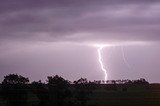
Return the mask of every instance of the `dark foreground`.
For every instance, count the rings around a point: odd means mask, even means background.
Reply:
[[[68,81],[57,75],[55,76],[50,76],[46,78],[48,78],[47,83],[42,83],[41,81],[29,83],[29,79],[19,75],[15,74],[11,74],[9,75],[4,77],[2,84],[0,84],[0,106],[160,106],[160,84],[149,84],[145,79],[133,80],[113,80],[105,82],[103,81],[95,81],[91,82],[86,79],[82,78],[76,81],[72,82]]]
[[[47,84],[42,84],[36,85],[29,84],[22,87],[19,87],[22,85],[8,85],[4,90],[1,85],[0,106],[160,106],[160,84],[106,84],[86,85],[71,85],[66,89],[61,88],[57,88],[52,85],[49,88]]]

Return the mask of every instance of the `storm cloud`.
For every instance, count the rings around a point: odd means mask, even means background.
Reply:
[[[46,0],[48,1],[41,0],[37,1],[29,0],[18,0],[14,1],[8,0],[4,0],[6,1],[1,1],[0,6],[0,33],[1,31],[0,38],[1,40],[6,39],[12,39],[50,41],[111,41],[127,41],[125,40],[133,41],[137,40],[142,41],[160,40],[159,32],[160,23],[159,18],[160,20],[160,2],[157,0],[136,0],[132,1],[124,0],[113,1],[109,0],[103,0],[99,1],[95,0],[52,0],[54,1]]]
[[[124,47],[123,54],[120,46],[111,48],[107,48],[103,50],[103,61],[105,66],[108,70],[109,79],[134,79],[143,77],[152,82],[159,82],[160,68],[160,62],[159,58],[160,50],[160,1],[158,0],[13,0],[1,0],[0,3],[0,76],[0,80],[2,80],[4,75],[11,73],[18,73],[27,76],[33,80],[37,80],[41,79],[45,81],[46,76],[58,74],[59,75],[73,81],[81,77],[86,77],[91,80],[104,79],[104,75],[99,66],[97,59],[97,48],[88,46],[87,43],[93,43],[97,44],[102,43],[126,43],[145,42],[145,44],[152,42],[152,45],[123,45]],[[123,55],[125,55],[127,62],[132,66],[129,69],[124,62]]]

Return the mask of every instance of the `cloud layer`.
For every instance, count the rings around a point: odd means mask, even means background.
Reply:
[[[106,47],[103,51],[103,61],[108,73],[109,79],[135,79],[143,77],[153,82],[160,82],[159,76],[160,74],[160,62],[159,58],[160,50],[160,29],[160,0],[1,0],[0,5],[0,82],[6,74],[17,73],[29,77],[32,81],[41,79],[41,80],[45,81],[47,76],[58,74],[72,81],[81,77],[85,77],[91,80],[103,79],[104,75],[99,66],[97,48],[95,47],[87,46],[91,43],[95,43],[94,45],[106,43],[110,46],[108,43],[113,43],[115,47]],[[128,68],[124,61],[126,60],[132,68]],[[157,42],[146,46],[150,42]],[[123,51],[120,47],[125,45]]]
[[[46,41],[72,41],[76,42],[99,41],[105,41],[103,42],[114,41],[160,41],[160,35],[159,37],[160,31],[159,29],[160,25],[160,4],[159,0],[136,0],[132,1],[124,0],[113,0],[115,1],[107,0],[103,0],[99,1],[95,0],[59,0],[47,1],[41,0],[37,1],[29,0],[18,0],[14,1],[8,0],[4,0],[6,1],[1,1],[0,6],[0,39],[3,40],[13,39],[18,40],[26,40],[33,41],[31,40]]]

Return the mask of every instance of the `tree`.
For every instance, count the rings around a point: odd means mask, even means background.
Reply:
[[[68,81],[57,75],[53,76],[49,76],[47,82],[48,82],[49,90],[49,102],[51,106],[53,105],[56,106],[64,106],[65,104],[65,99],[70,96],[71,96],[71,94],[68,88],[69,86],[69,81]]]
[[[87,84],[88,82],[86,78],[80,78],[79,80],[75,81],[74,80],[74,84]]]
[[[88,99],[88,95],[93,91],[90,90],[93,90],[89,88],[92,87],[93,87],[91,83],[88,83],[87,79],[85,78],[80,78],[79,80],[75,81],[74,80],[75,92],[74,90],[75,93],[74,94],[75,98],[79,101],[79,105],[81,106],[85,106]]]
[[[36,94],[36,95],[40,101],[39,102],[38,106],[48,106],[49,105],[48,102],[49,97],[48,99],[48,97],[49,93],[48,95],[48,90],[47,86],[43,83],[42,83],[40,79],[38,82],[35,81],[31,83],[31,88],[33,93]]]
[[[4,98],[7,100],[7,105],[12,106],[26,106],[27,104],[27,96],[28,88],[27,90],[28,86],[25,84],[28,84],[29,80],[29,79],[24,77],[20,75],[14,74],[10,74],[6,76],[5,76],[3,81],[2,84],[2,90]]]
[[[4,76],[4,80],[3,80],[2,84],[25,84],[29,83],[29,79],[24,77],[20,75],[14,74],[10,74],[6,76]]]
[[[57,75],[53,76],[48,76],[48,80],[47,81],[49,85],[55,86],[60,88],[67,87],[65,86],[69,85],[69,81],[64,79],[64,78],[61,77]]]
[[[134,79],[133,84],[149,84],[149,82],[148,82],[143,78],[139,78],[141,79],[135,80]]]

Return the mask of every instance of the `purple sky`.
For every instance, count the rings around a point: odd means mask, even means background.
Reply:
[[[71,81],[79,79],[81,77],[85,77],[90,80],[104,80],[104,73],[101,69],[98,60],[97,48],[92,45],[98,44],[107,44],[112,46],[104,48],[102,52],[103,62],[107,70],[108,75],[108,79],[131,79],[144,78],[151,82],[160,82],[160,15],[160,0],[36,0],[5,0],[0,2],[0,80],[2,80],[4,76],[10,73],[17,73],[30,78],[31,81],[40,79],[45,81],[47,76],[57,74]],[[129,62],[127,65],[125,61]],[[124,53],[122,51],[123,47]],[[122,58],[125,57],[125,60]]]

